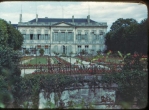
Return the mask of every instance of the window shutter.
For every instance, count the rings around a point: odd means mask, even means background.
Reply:
[[[59,32],[55,35],[57,35],[57,41],[59,41]]]
[[[61,41],[61,34],[62,33],[58,32],[58,41]]]
[[[63,41],[65,41],[66,37],[65,38],[66,34],[67,33],[64,33],[64,37]]]
[[[56,46],[56,52],[58,52],[58,46]]]
[[[81,35],[79,33],[78,37],[78,41],[80,41]]]
[[[28,40],[28,34],[26,34],[26,38],[24,39]]]
[[[70,37],[70,33],[67,33],[67,41],[70,41],[70,39],[69,39]]]
[[[65,33],[62,33],[62,41],[65,41]]]
[[[45,40],[45,34],[42,34],[42,40]]]
[[[44,40],[44,36],[45,35],[41,34],[42,38],[42,40]]]
[[[86,42],[86,35],[84,33],[84,39]]]
[[[68,32],[66,32],[65,35],[65,40],[67,43]]]
[[[33,40],[37,39],[36,38],[35,34],[33,34]]]
[[[25,41],[26,39],[25,40],[26,36],[26,35],[24,33],[23,37]]]
[[[27,34],[26,39],[27,40],[29,40],[29,34]]]
[[[65,33],[61,33],[61,41],[65,41]]]
[[[26,40],[26,36],[24,34],[23,36],[24,40]]]
[[[41,33],[40,36],[41,40],[43,40],[43,37]]]
[[[69,56],[70,48],[70,44],[67,48],[67,53]]]
[[[34,34],[34,40],[37,40],[37,34]]]
[[[71,37],[72,41],[74,41],[74,32],[72,32],[72,36]]]
[[[95,35],[93,33],[92,37],[93,35],[93,42],[95,39]]]
[[[41,33],[40,36],[40,40],[43,40],[43,37]]]
[[[46,40],[50,40],[50,34],[48,34],[48,39]]]
[[[52,32],[52,41],[56,41],[54,39],[54,32]]]
[[[60,48],[60,53],[63,53],[63,44]]]
[[[86,39],[88,42],[89,36],[89,35],[87,34]]]
[[[71,34],[73,33],[69,33],[69,35],[68,40],[71,41]]]
[[[58,33],[55,33],[54,37],[55,35],[55,41],[59,40],[58,39]]]

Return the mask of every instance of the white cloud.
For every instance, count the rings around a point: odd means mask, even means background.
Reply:
[[[63,18],[61,17],[67,18],[71,18],[73,14],[75,18],[86,18],[89,12],[90,14],[90,18],[98,22],[107,22],[108,26],[108,31],[111,26],[113,22],[114,22],[119,18],[131,18],[135,19],[139,22],[145,18],[147,18],[147,6],[143,5],[144,4],[132,3],[127,3],[117,2],[119,3],[113,2],[115,3],[107,2],[19,2],[15,1],[17,2],[4,2],[0,3],[0,18],[2,18],[13,23],[18,23],[19,19],[19,15],[21,11],[21,4],[22,6],[23,21],[29,21],[35,18],[36,10],[37,8],[37,11],[39,18],[49,17],[50,18]],[[90,12],[89,10],[90,8]]]

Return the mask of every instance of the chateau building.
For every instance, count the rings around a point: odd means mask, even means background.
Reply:
[[[99,51],[104,51],[105,47],[106,49],[105,42],[105,34],[107,31],[107,23],[105,22],[97,22],[90,19],[90,15],[87,16],[87,18],[74,18],[74,16],[71,17],[73,18],[47,18],[49,17],[42,18],[38,18],[38,16],[36,13],[36,18],[30,21],[26,22],[22,22],[22,14],[20,14],[20,20],[18,24],[13,24],[22,34],[24,38],[24,40],[21,51],[22,51],[24,55],[26,50],[30,51],[30,55],[35,55],[35,54],[39,55],[39,51],[42,47],[44,50],[44,55],[54,55],[56,52],[60,54],[70,55],[70,53],[73,53],[74,55],[78,54],[83,50],[87,52],[87,54],[96,54],[98,50]]]

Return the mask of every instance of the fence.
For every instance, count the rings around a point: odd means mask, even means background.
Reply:
[[[100,74],[104,73],[119,72],[123,70],[123,68],[124,64],[120,63],[119,64],[114,62],[103,62],[89,63],[88,61],[88,64],[78,64],[75,62],[74,64],[74,59],[77,60],[77,56],[76,59],[71,57],[65,57],[66,58],[65,60],[63,59],[64,57],[52,56],[44,56],[40,57],[35,56],[29,57],[29,56],[25,58],[28,60],[34,59],[37,60],[41,58],[45,58],[46,60],[45,64],[41,63],[38,63],[37,61],[33,64],[29,63],[19,64],[19,67],[22,69],[35,69],[35,72],[32,73],[35,74],[40,73],[40,74],[44,73],[55,74],[53,73],[66,74]],[[147,68],[142,69],[145,71],[147,71]],[[84,58],[82,57],[81,57],[82,59]]]

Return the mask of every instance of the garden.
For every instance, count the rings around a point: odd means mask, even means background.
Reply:
[[[90,68],[85,68],[88,66],[82,63],[86,58],[86,56],[81,56],[81,58],[77,56],[70,59],[70,57],[67,58],[55,56],[47,57],[43,56],[37,61],[43,62],[39,65],[43,67],[47,67],[47,71],[36,71],[31,74],[27,74],[23,77],[28,82],[23,83],[25,88],[27,87],[26,99],[22,102],[21,107],[30,108],[87,108],[85,109],[92,108],[114,108],[112,109],[121,108],[132,108],[134,105],[141,108],[144,107],[147,102],[146,96],[147,94],[147,57],[143,55],[137,54],[132,55],[128,54],[125,55],[120,52],[117,52],[117,57],[110,52],[103,57],[105,57],[103,61],[99,60],[102,57],[99,55],[92,57],[89,60],[91,64],[96,64],[101,66],[101,64],[111,69],[106,71],[106,68],[93,68],[93,66]],[[81,65],[80,67],[69,62],[74,58],[74,62]],[[117,66],[120,66],[121,70],[117,70]],[[114,60],[122,60],[119,63]],[[76,97],[81,97],[81,100]],[[112,86],[116,84],[118,86]],[[26,90],[23,87],[22,90]],[[38,69],[40,70],[40,66]],[[27,86],[27,84],[31,86]],[[98,97],[97,99],[94,97]],[[43,63],[46,62],[47,64]]]
[[[47,74],[45,73],[52,74],[56,73],[63,74],[72,74],[70,75],[77,74],[101,74],[114,72],[118,72],[122,71],[124,67],[124,63],[127,57],[132,57],[132,60],[135,56],[136,55],[125,54],[127,55],[122,55],[122,53],[118,51],[117,54],[111,54],[111,51],[110,51],[106,54],[108,55],[99,55],[101,54],[94,56],[79,56],[71,57],[45,56],[27,56],[27,62],[25,62],[22,65],[23,59],[20,64],[20,68],[25,69],[35,69],[36,71],[32,73],[35,74]],[[143,68],[144,71],[147,71],[147,57],[142,55],[143,56],[139,56],[139,59]],[[21,58],[24,59],[26,58]],[[133,60],[132,63],[134,62]]]

